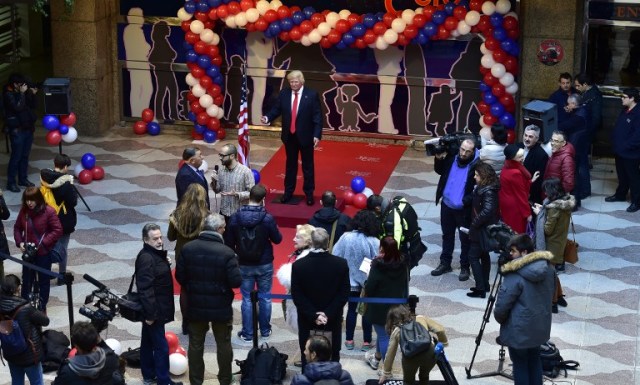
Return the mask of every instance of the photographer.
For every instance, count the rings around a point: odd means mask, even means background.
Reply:
[[[500,343],[508,347],[513,366],[513,378],[515,384],[542,384],[542,365],[539,354],[540,345],[549,340],[551,327],[551,309],[550,302],[554,289],[554,270],[550,262],[553,255],[547,251],[534,251],[534,244],[531,238],[525,234],[513,236],[509,246],[512,260],[501,267],[501,272],[504,278],[495,303],[494,317],[500,325]]]
[[[27,261],[47,270],[51,270],[52,263],[50,255],[51,250],[63,233],[62,226],[55,210],[44,202],[44,198],[38,187],[26,187],[22,197],[22,204],[14,225],[14,238],[17,246],[23,254],[22,258]],[[40,304],[40,310],[46,311],[46,307],[49,297],[51,277],[42,273],[38,273]],[[23,298],[28,299],[36,272],[29,268],[23,266],[22,270],[23,284],[21,294]]]
[[[440,153],[435,156],[434,169],[440,176],[436,192],[436,205],[442,200],[441,208],[442,252],[440,258],[440,263],[436,269],[431,272],[431,276],[438,276],[452,271],[451,264],[455,241],[455,231],[461,227],[468,228],[470,222],[472,194],[474,186],[474,168],[479,156],[474,139],[464,139],[461,144],[457,154],[449,152]],[[461,270],[458,280],[463,281],[468,280],[470,275],[468,254],[469,250],[468,235],[458,230],[461,246],[460,262]]]

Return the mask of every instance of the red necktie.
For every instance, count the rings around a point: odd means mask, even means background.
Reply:
[[[298,92],[294,92],[294,99],[292,107],[291,116],[291,120],[290,131],[293,135],[296,131],[296,121],[298,105]]]

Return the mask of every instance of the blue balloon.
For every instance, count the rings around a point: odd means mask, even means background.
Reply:
[[[496,27],[493,32],[493,34],[494,38],[501,42],[508,38],[508,37],[507,33],[505,29],[501,27]]]
[[[197,118],[196,114],[193,111],[189,111],[187,115],[187,117],[190,121],[195,122],[196,122]]]
[[[488,92],[484,94],[483,99],[487,104],[492,105],[498,101],[496,97],[490,92]]]
[[[377,22],[377,18],[375,15],[371,14],[365,14],[363,17],[363,24],[364,24],[366,28],[372,28],[375,24]]]
[[[347,48],[348,47],[344,42],[342,39],[341,41],[336,44],[335,47],[340,50],[343,50]]]
[[[306,19],[304,15],[301,11],[297,11],[293,13],[292,18],[293,21],[295,25],[298,25],[305,21]]]
[[[458,6],[460,6],[464,7],[468,9],[469,8],[468,5],[469,5],[467,1],[465,0],[461,0],[460,2],[459,0]]]
[[[434,13],[432,17],[432,22],[438,25],[443,24],[447,16],[446,12],[440,10],[435,12]]]
[[[213,82],[218,85],[222,86],[224,82],[224,81],[223,77],[219,74],[214,78],[213,77]]]
[[[147,126],[147,131],[150,135],[155,136],[159,134],[160,132],[160,126],[158,122],[156,122],[152,121],[152,122],[147,123],[146,128]]]
[[[429,38],[425,33],[424,31],[420,31],[417,37],[416,36],[417,42],[418,44],[422,45],[426,44],[429,40]]]
[[[505,112],[504,107],[499,101],[491,105],[490,110],[492,115],[496,117],[501,117]]]
[[[59,127],[60,124],[59,120],[56,116],[52,115],[45,115],[42,120],[43,125],[46,129],[50,131],[55,130]]]
[[[483,92],[489,92],[491,91],[491,87],[486,84],[487,83],[481,82],[480,81],[479,89]]]
[[[446,4],[444,8],[445,12],[449,15],[453,15],[453,12],[456,6],[457,5],[453,2],[450,2]]]
[[[364,179],[359,176],[357,176],[352,179],[351,183],[351,187],[354,193],[360,193],[366,188],[366,184]]]
[[[206,143],[212,143],[216,141],[217,137],[217,133],[216,131],[212,131],[207,129],[204,133],[203,138]]]
[[[355,41],[356,40],[354,36],[349,32],[345,32],[342,36],[342,40],[347,46],[353,44]]]
[[[186,1],[184,5],[184,6],[185,11],[191,14],[195,13],[196,9],[196,4],[192,1]]]
[[[196,123],[195,125],[194,123],[194,128],[195,132],[199,134],[203,134],[207,128],[206,126],[202,125]]]
[[[500,116],[500,121],[505,127],[510,128],[514,128],[515,126],[515,119],[512,114],[508,112],[504,112],[502,116]]]
[[[377,21],[383,21],[384,17],[384,13],[382,12],[378,12],[377,14],[376,12]]]
[[[212,79],[220,75],[220,71],[218,66],[212,64],[206,71],[207,76],[211,77]]]
[[[361,37],[366,33],[366,28],[364,24],[358,23],[354,25],[351,30],[351,34],[356,38]]]
[[[293,28],[294,24],[293,19],[289,17],[281,20],[280,21],[280,26],[281,30],[287,32],[291,30]]]
[[[280,25],[277,21],[272,23],[271,23],[268,28],[269,33],[273,35],[274,37],[278,35],[280,32],[281,30]]]
[[[211,66],[211,60],[209,57],[209,56],[202,54],[204,55],[200,55],[197,61],[198,66],[206,70],[207,69]]]
[[[519,56],[520,53],[520,49],[518,43],[514,41],[514,42],[510,50],[506,52],[513,56]]]
[[[188,51],[193,50],[193,45],[187,42],[188,41],[183,41],[183,43],[182,43],[184,51]]]
[[[492,26],[497,27],[501,27],[503,22],[503,17],[500,13],[494,12],[490,17],[490,22]]]
[[[61,135],[66,135],[69,131],[69,127],[67,125],[61,124],[58,129]]]
[[[189,62],[194,62],[198,61],[199,57],[199,56],[195,51],[191,50],[188,50],[186,54],[186,61]]]
[[[203,12],[208,12],[210,7],[208,3],[204,1],[199,1],[201,2],[198,2],[196,7],[198,11]],[[191,13],[190,11],[189,13]],[[186,8],[185,9],[186,11]]]
[[[313,7],[309,6],[306,6],[302,11],[308,20],[309,19],[310,19],[314,13],[316,13],[315,9]]]
[[[263,32],[263,33],[266,38],[272,38],[275,36],[271,33],[270,29],[268,29]]]
[[[208,0],[208,2],[209,6],[213,8],[217,8],[221,3],[221,1],[219,0]]]
[[[431,37],[435,35],[437,33],[438,29],[438,28],[434,23],[430,22],[429,22],[424,25],[423,30],[427,37]]]
[[[260,174],[257,170],[253,169],[251,169],[252,173],[253,173],[254,179],[255,184],[259,184],[259,183],[261,179]]]
[[[91,153],[86,153],[82,156],[81,161],[81,163],[84,169],[91,169],[95,166],[96,160],[95,156]]]

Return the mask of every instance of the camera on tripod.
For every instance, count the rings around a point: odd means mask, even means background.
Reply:
[[[433,156],[445,153],[456,156],[463,141],[468,139],[474,141],[476,148],[480,148],[480,141],[479,136],[468,132],[455,132],[457,133],[447,134],[438,138],[431,139],[424,141],[427,156]]]
[[[37,255],[38,248],[34,243],[30,242],[29,242],[24,245],[25,249],[25,250],[22,255],[22,258],[25,262],[32,263],[34,262]]]
[[[497,223],[492,225],[488,225],[487,228],[489,235],[493,243],[491,245],[493,251],[499,254],[498,265],[502,265],[510,260],[510,253],[509,244],[512,237],[516,234],[506,223],[500,221]]]
[[[84,305],[79,310],[80,313],[89,319],[99,332],[107,328],[108,324],[118,313],[118,304],[119,296],[112,292],[103,284],[86,274],[83,277],[88,281],[98,288],[90,293],[85,299]]]

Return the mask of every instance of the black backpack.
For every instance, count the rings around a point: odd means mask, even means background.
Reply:
[[[415,320],[413,320],[399,326],[400,331],[399,340],[402,353],[404,357],[412,357],[429,349],[432,343],[432,337],[426,328],[421,324]]]
[[[141,366],[140,351],[140,347],[139,347],[132,349],[133,348],[128,348],[128,350],[123,352],[120,354],[120,358],[124,359],[128,367],[136,368],[140,368]]]
[[[268,239],[268,233],[266,228],[261,224],[264,217],[253,227],[239,224],[235,229],[236,247],[236,252],[242,264],[255,264],[259,263],[261,257]]]
[[[577,370],[579,366],[579,362],[572,360],[564,360],[560,354],[559,350],[553,342],[548,341],[540,346],[540,356],[542,363],[543,375],[552,378],[556,378],[564,370],[564,377],[567,378],[567,369]]]
[[[259,347],[253,347],[249,352],[246,359],[243,361],[236,360],[236,364],[240,367],[241,378],[240,385],[266,385],[281,384],[286,374],[287,366],[286,361],[288,357],[286,354],[279,353],[275,347],[271,347],[265,344]]]
[[[409,221],[413,222],[417,222],[417,215],[414,209],[404,197],[396,196],[389,204],[388,209],[381,215],[382,234],[385,236],[393,236],[397,241],[398,237],[395,231],[402,232],[399,236],[400,240],[399,247],[410,269],[417,266],[423,255],[427,250],[427,246],[422,242],[420,233],[421,227],[410,228]],[[395,221],[397,216],[398,222]]]
[[[43,355],[42,360],[43,372],[57,371],[68,356],[70,349],[70,340],[64,333],[50,329],[45,331],[44,331],[42,340],[43,346]]]
[[[17,308],[14,312],[13,316],[4,316],[0,323],[0,348],[3,357],[11,357],[22,353],[27,350],[32,343],[28,341],[19,324],[15,318],[17,314],[24,306],[24,305]]]

